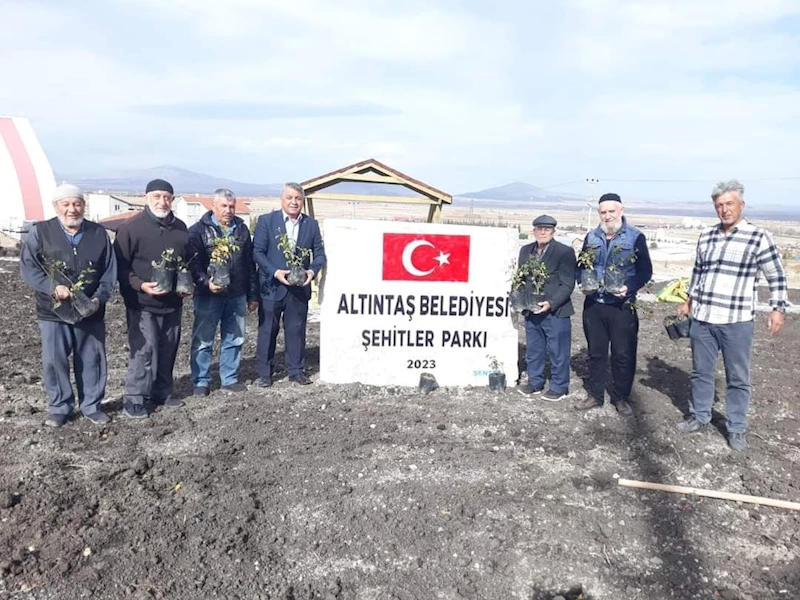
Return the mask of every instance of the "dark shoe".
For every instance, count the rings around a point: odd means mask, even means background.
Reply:
[[[614,402],[614,406],[619,414],[624,417],[632,417],[634,413],[630,404],[625,400],[619,400]]]
[[[307,385],[312,383],[311,379],[304,373],[301,372],[295,375],[289,376],[289,380],[295,383],[302,385]]]
[[[746,450],[747,446],[746,435],[745,433],[728,433],[728,443],[731,449],[735,451],[742,451]]]
[[[229,385],[224,385],[221,389],[227,392],[235,393],[239,393],[243,392],[247,390],[247,386],[241,382],[237,382]]]
[[[149,414],[143,404],[128,404],[123,406],[122,414],[129,418],[138,420],[148,418]]]
[[[209,394],[209,388],[206,386],[196,386],[193,390],[193,395],[196,396],[208,396]]]
[[[167,408],[179,408],[184,406],[184,402],[175,396],[174,395],[170,395],[159,404]]]
[[[257,385],[261,388],[266,388],[272,386],[272,381],[271,377],[267,378],[260,378]]]
[[[108,424],[111,420],[106,413],[99,410],[95,412],[90,414],[84,414],[84,417],[91,421],[94,424],[99,425],[103,425]]]
[[[693,417],[689,419],[677,424],[676,429],[678,432],[687,434],[701,431],[709,427],[709,423],[702,424]]]
[[[527,383],[523,385],[516,388],[518,392],[524,395],[538,395],[543,392],[543,388],[534,388],[531,384]]]
[[[66,423],[69,418],[69,414],[52,414],[48,416],[45,422],[46,426],[55,428],[62,427]]]
[[[541,394],[541,399],[552,402],[557,402],[567,397],[569,393],[563,392],[557,392],[550,390]]]
[[[574,405],[577,410],[588,410],[602,407],[602,405],[597,399],[590,395],[586,395],[588,396]]]

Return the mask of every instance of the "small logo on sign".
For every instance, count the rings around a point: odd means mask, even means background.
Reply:
[[[470,235],[445,235],[397,234],[385,233],[384,237],[383,250],[383,280],[408,281],[467,282],[469,278],[469,265]]]

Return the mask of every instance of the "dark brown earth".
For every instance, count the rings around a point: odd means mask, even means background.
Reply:
[[[483,388],[438,390],[426,397],[413,389],[318,384],[302,388],[280,379],[268,392],[255,388],[237,397],[215,390],[209,398],[188,398],[185,409],[159,410],[145,423],[130,423],[119,416],[121,389],[127,363],[124,319],[119,297],[112,301],[107,319],[110,376],[107,407],[115,421],[103,429],[79,419],[56,431],[43,427],[47,406],[41,383],[39,336],[30,292],[19,280],[14,263],[2,262],[3,339],[0,356],[0,598],[44,598],[403,599],[569,599],[767,599],[800,597],[800,512],[619,487],[616,477],[677,484],[800,501],[800,415],[796,390],[800,329],[796,316],[789,316],[782,335],[769,340],[760,314],[754,357],[749,451],[732,454],[718,429],[685,438],[673,433],[689,394],[690,355],[686,341],[670,342],[660,324],[673,305],[648,305],[643,309],[634,403],[636,419],[624,420],[611,407],[580,415],[570,406],[582,393],[587,359],[578,315],[573,321],[573,398],[554,404],[529,399],[512,390],[498,396]],[[190,394],[187,353],[191,314],[185,312],[183,344],[176,368],[179,394]],[[245,379],[254,379],[254,323],[251,317],[243,370]],[[309,338],[311,375],[318,374],[318,324],[311,324]]]

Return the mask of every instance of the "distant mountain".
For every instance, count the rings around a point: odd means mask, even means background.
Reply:
[[[459,197],[479,199],[522,202],[561,201],[574,201],[583,199],[579,195],[564,193],[550,191],[524,182],[514,182],[505,185],[474,192],[470,192],[459,194]]]
[[[172,166],[160,166],[154,168],[116,173],[95,177],[71,177],[56,173],[57,182],[66,181],[75,184],[88,191],[122,192],[138,194],[143,193],[147,183],[153,179],[160,178],[169,181],[174,187],[176,194],[188,194],[192,193],[209,194],[220,188],[229,188],[238,196],[280,196],[282,184],[256,184],[215,177]]]

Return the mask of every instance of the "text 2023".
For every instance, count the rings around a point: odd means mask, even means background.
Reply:
[[[407,369],[432,369],[436,368],[436,361],[433,359],[422,359],[424,360],[416,359],[407,359]]]

